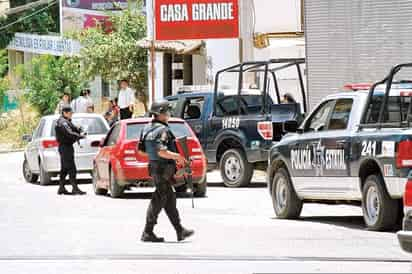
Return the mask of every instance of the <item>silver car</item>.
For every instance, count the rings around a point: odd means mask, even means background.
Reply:
[[[57,115],[50,115],[42,117],[37,127],[32,135],[26,135],[22,138],[29,142],[24,152],[23,173],[24,177],[27,182],[35,182],[40,179],[40,185],[46,185],[51,182],[51,178],[58,175],[60,170],[60,157],[58,151],[58,144],[55,137],[55,124],[59,116]],[[87,137],[74,144],[75,156],[75,161],[78,173],[91,173],[93,166],[93,160],[99,149],[91,146],[91,142],[95,141],[99,141],[104,138],[110,127],[102,115],[94,114],[85,114],[73,114],[72,120],[75,125],[80,126],[87,132]]]

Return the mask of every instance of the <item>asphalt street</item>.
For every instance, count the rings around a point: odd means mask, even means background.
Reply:
[[[90,180],[84,179],[80,188],[87,191],[87,196],[57,196],[57,185],[43,186],[26,183],[21,173],[22,153],[0,154],[0,273],[201,273],[254,273],[301,272],[412,272],[411,256],[400,249],[394,232],[371,232],[364,229],[360,208],[348,206],[305,205],[301,220],[276,220],[272,207],[270,197],[264,183],[264,173],[254,177],[254,183],[248,188],[232,189],[224,188],[217,172],[208,174],[208,197],[195,199],[195,208],[191,209],[191,200],[186,197],[179,198],[178,205],[184,225],[196,230],[196,236],[187,241],[177,244],[175,234],[165,215],[161,215],[156,233],[166,238],[167,242],[162,244],[141,243],[139,239],[143,228],[146,210],[150,197],[150,188],[132,190],[122,199],[112,199],[106,196],[96,196],[92,191]]]

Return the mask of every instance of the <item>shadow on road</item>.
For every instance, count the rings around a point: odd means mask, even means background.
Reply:
[[[319,223],[332,225],[339,226],[352,229],[361,230],[367,230],[362,216],[311,216],[307,217],[302,217],[297,220],[298,221],[306,222]],[[388,231],[388,233],[395,233],[400,229],[399,227],[395,227],[393,231]]]
[[[125,192],[121,198],[122,199],[151,199],[152,197],[152,192]],[[190,193],[176,193],[177,198],[180,199],[191,199],[192,197]],[[201,199],[206,198],[208,197],[194,197],[194,199]]]
[[[266,183],[260,182],[253,183],[253,181],[251,184],[245,187],[238,187],[241,188],[266,188]],[[208,182],[208,187],[225,187],[225,185],[221,182]]]
[[[92,182],[92,180],[90,179],[77,179],[77,183],[80,185],[91,184]],[[59,185],[59,180],[58,178],[56,179],[52,179],[50,184],[43,186],[45,187],[50,186],[55,186]],[[42,186],[40,185],[39,181],[32,183],[28,183],[30,184],[39,186],[44,187]],[[69,186],[70,184],[68,178],[66,181],[66,186]]]

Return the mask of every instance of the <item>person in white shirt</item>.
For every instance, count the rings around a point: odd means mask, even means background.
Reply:
[[[130,88],[127,80],[121,80],[120,85],[120,89],[118,97],[118,105],[120,109],[120,119],[128,119],[132,117],[135,100],[135,98],[134,91]]]
[[[94,105],[93,100],[91,96],[91,91],[90,89],[86,89],[85,92],[85,97],[88,102],[87,112],[92,113],[94,112]]]
[[[81,92],[79,97],[72,101],[71,106],[73,110],[74,113],[86,113],[88,112],[89,102],[85,96],[86,93],[85,90],[81,91]]]

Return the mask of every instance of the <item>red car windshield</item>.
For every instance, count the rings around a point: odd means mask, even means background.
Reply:
[[[126,130],[126,139],[129,140],[135,140],[140,138],[140,135],[142,130],[146,125],[146,123],[135,123],[133,124],[128,124]],[[175,137],[184,137],[182,136],[192,137],[192,135],[190,130],[186,124],[182,123],[169,123],[169,127],[170,127]]]

